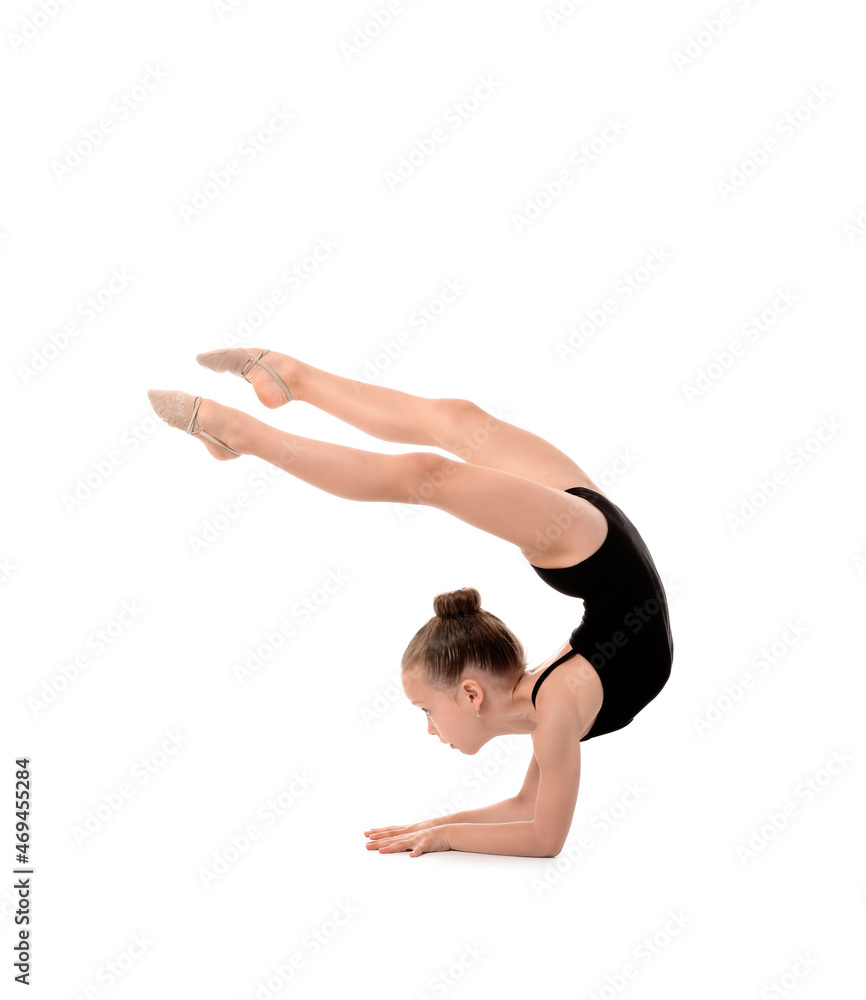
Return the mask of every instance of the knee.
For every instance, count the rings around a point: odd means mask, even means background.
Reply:
[[[442,493],[442,489],[450,479],[458,465],[463,464],[431,452],[419,452],[401,454],[403,474],[401,478],[400,496],[398,502],[436,506],[445,502]]]
[[[444,447],[448,450],[456,440],[464,436],[482,423],[487,416],[486,412],[477,404],[469,399],[457,398],[441,398],[436,401],[436,417],[435,424],[437,431],[437,444]]]
[[[480,406],[471,400],[462,398],[441,398],[436,401],[438,414],[444,423],[464,424],[468,421],[472,421],[485,414]]]

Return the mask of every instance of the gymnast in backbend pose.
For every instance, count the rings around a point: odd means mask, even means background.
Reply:
[[[350,500],[419,503],[437,508],[516,545],[537,576],[560,593],[584,599],[584,616],[565,644],[540,665],[528,670],[523,644],[500,619],[480,606],[479,591],[469,586],[434,598],[435,615],[414,635],[402,658],[402,684],[408,700],[425,714],[428,732],[463,753],[473,755],[494,736],[531,733],[534,751],[520,792],[503,802],[413,824],[366,829],[367,847],[384,853],[410,850],[412,856],[447,850],[518,856],[554,857],[563,849],[572,821],[579,786],[581,741],[622,729],[662,690],[670,675],[673,647],[665,592],[650,553],[634,525],[567,455],[537,435],[494,417],[466,399],[420,397],[334,375],[289,356],[265,350],[235,348],[198,355],[203,366],[244,376],[265,406],[273,409],[294,399],[308,402],[380,439],[442,449],[464,460],[459,462],[430,451],[384,454],[301,437],[279,430],[235,409],[178,391],[148,391],[155,412],[170,425],[200,436],[209,453],[222,461],[250,453],[325,491]]]

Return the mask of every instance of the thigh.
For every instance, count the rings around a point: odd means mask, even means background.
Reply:
[[[578,485],[603,493],[570,457],[544,438],[492,415],[470,400],[458,399],[441,400],[443,416],[437,423],[436,445],[456,455],[469,464],[493,468],[519,475],[555,489],[564,490]]]
[[[412,452],[398,457],[406,463],[404,475],[400,477],[404,494],[392,496],[396,502],[418,503],[443,510],[466,522],[515,544],[531,564],[549,567],[574,565],[593,554],[603,542],[608,530],[606,518],[597,508],[584,499],[511,472],[457,461],[429,452]]]

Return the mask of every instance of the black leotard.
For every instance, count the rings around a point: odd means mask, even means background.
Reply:
[[[534,685],[531,698],[534,706],[538,688],[550,672],[565,660],[577,654],[584,655],[599,674],[604,692],[603,703],[596,720],[581,741],[624,728],[661,691],[670,676],[673,654],[673,646],[666,595],[651,555],[636,528],[618,506],[598,492],[584,487],[574,487],[564,491],[588,500],[604,514],[608,523],[608,535],[596,553],[574,566],[563,568],[532,567],[547,584],[564,594],[584,599],[584,614],[580,625],[571,632],[571,650],[545,669]]]

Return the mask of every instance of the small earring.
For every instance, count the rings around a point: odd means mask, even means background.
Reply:
[[[479,717],[480,717],[480,712],[476,711],[476,716]]]

